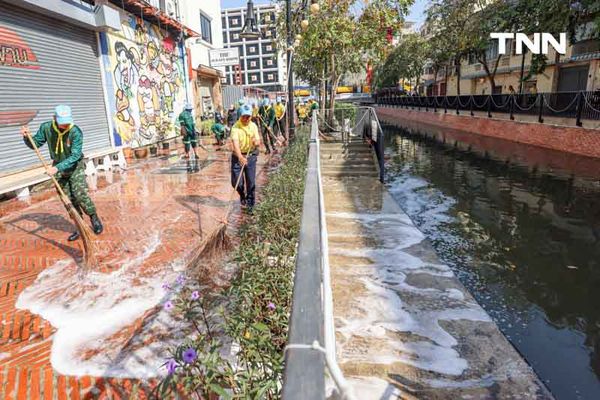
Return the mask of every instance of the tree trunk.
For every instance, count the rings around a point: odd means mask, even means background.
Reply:
[[[523,80],[524,78],[524,74],[525,56],[525,52],[523,51],[521,63],[520,72],[520,80],[519,93],[522,94],[523,94],[524,84]]]
[[[331,127],[333,127],[334,114],[333,112],[335,104],[335,98],[337,87],[338,77],[337,79],[336,73],[335,62],[335,58],[333,54],[331,54],[331,58],[330,60],[331,64],[330,75],[331,79],[330,96],[328,110],[329,113],[328,122]]]
[[[455,63],[456,72],[457,82],[457,96],[460,96],[461,92],[460,89],[461,79],[460,62],[460,58],[456,58]]]
[[[493,71],[494,72],[490,71],[489,66],[485,57],[485,55],[484,54],[482,58],[478,58],[478,60],[482,65],[486,73],[488,80],[490,84],[490,94],[494,94],[495,82],[495,75],[499,64],[500,56],[497,58],[495,67]]]

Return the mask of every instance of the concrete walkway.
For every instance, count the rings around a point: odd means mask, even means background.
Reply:
[[[384,186],[373,177],[359,177],[355,167],[350,177],[340,173],[327,175],[323,179],[333,291],[338,360],[346,376],[353,385],[358,399],[547,399],[552,397],[526,363],[502,334],[491,319],[459,282],[449,267],[440,262],[425,238],[395,202]],[[321,159],[325,169],[332,157],[322,151]]]
[[[186,272],[186,264],[195,247],[218,226],[216,219],[224,214],[231,192],[228,151],[217,151],[213,148],[210,155],[202,151],[201,172],[187,174],[185,164],[176,157],[169,159],[154,159],[135,163],[126,171],[90,179],[92,195],[105,226],[105,232],[95,240],[101,267],[84,275],[80,274],[74,260],[81,258],[81,242],[66,242],[67,237],[74,228],[63,207],[53,194],[53,189],[34,195],[31,203],[12,200],[0,204],[0,311],[2,322],[0,329],[0,399],[128,399],[147,398],[168,354],[167,349],[182,339],[178,324],[162,306],[171,294],[164,284],[174,285],[179,275]],[[226,283],[229,275],[222,271],[206,271],[204,284],[207,289]],[[230,219],[235,227],[239,221],[239,207],[235,197],[234,213]],[[264,155],[259,163],[260,180],[265,180]]]

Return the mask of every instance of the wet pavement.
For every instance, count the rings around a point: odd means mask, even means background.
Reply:
[[[325,177],[323,182],[329,239],[329,258],[331,266],[337,358],[358,399],[457,399],[462,398],[493,399],[543,399],[552,398],[532,370],[502,334],[494,323],[458,280],[450,268],[439,260],[429,243],[382,185],[375,178]]]
[[[163,373],[161,366],[168,354],[168,348],[182,339],[177,323],[161,305],[169,298],[163,284],[174,282],[187,268],[187,262],[197,246],[218,227],[217,218],[224,216],[231,194],[228,151],[217,151],[212,146],[209,153],[201,151],[200,172],[189,174],[184,163],[177,156],[151,159],[134,163],[125,171],[88,178],[92,195],[105,226],[105,232],[94,240],[101,267],[83,274],[75,262],[81,258],[81,243],[65,240],[74,229],[61,203],[52,195],[52,189],[36,193],[26,202],[15,199],[0,203],[0,310],[2,321],[0,328],[0,399],[146,398],[155,379]],[[205,270],[199,265],[206,289],[226,285],[232,271]],[[241,218],[236,194],[229,232],[233,236]],[[259,182],[264,182],[267,171],[262,155],[259,161]],[[275,156],[269,165],[277,161]]]

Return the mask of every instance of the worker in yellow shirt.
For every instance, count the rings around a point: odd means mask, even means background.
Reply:
[[[302,103],[298,105],[297,110],[298,117],[301,125],[305,125],[304,124],[308,115],[308,110],[307,106],[303,103]]]
[[[233,126],[231,130],[232,150],[233,152],[231,160],[231,179],[232,185],[237,191],[239,195],[242,208],[246,208],[247,212],[251,213],[255,203],[256,171],[256,167],[259,147],[261,142],[257,125],[251,121],[252,115],[252,107],[246,104],[241,107],[240,119]],[[240,177],[243,167],[243,178]]]
[[[284,117],[286,108],[282,101],[281,97],[277,97],[277,102],[274,107],[276,120],[275,127],[275,131],[276,135],[283,135],[286,126]]]

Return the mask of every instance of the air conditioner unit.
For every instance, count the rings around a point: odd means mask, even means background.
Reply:
[[[175,19],[177,12],[177,4],[176,0],[160,0],[160,9],[170,17]]]

